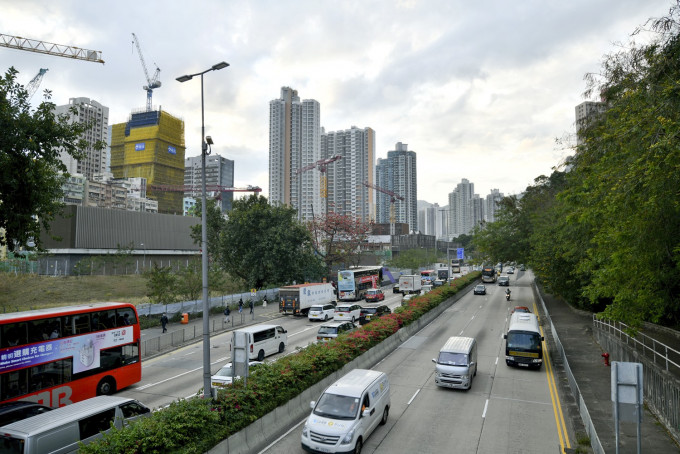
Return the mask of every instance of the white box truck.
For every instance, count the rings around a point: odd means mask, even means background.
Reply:
[[[421,279],[420,275],[401,275],[399,278],[399,292],[405,295],[408,294],[419,294],[422,288]]]
[[[310,308],[314,305],[321,305],[337,301],[333,285],[329,283],[309,283],[296,285],[287,286],[279,288],[279,311],[283,314],[302,315],[307,316]]]

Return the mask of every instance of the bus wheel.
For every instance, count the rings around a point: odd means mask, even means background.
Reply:
[[[257,360],[261,362],[264,360],[264,350],[260,350],[258,353]]]
[[[115,382],[112,377],[107,377],[102,379],[97,386],[97,395],[109,395],[114,393],[116,389],[115,388]]]
[[[282,341],[279,346],[279,353],[282,353],[283,352],[285,348],[285,345]]]

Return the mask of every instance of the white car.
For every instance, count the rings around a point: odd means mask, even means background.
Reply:
[[[309,308],[308,317],[309,321],[319,320],[320,321],[326,321],[329,319],[333,319],[335,315],[335,306],[332,304],[326,304],[322,305],[315,305]]]
[[[225,365],[217,372],[211,378],[212,386],[217,387],[222,387],[227,386],[232,384],[233,377],[232,376],[232,363],[230,362]],[[252,374],[254,370],[264,362],[254,361],[249,361],[249,374]],[[237,376],[234,378],[238,379],[241,377]]]
[[[334,320],[339,321],[350,321],[353,323],[359,320],[361,311],[361,306],[357,304],[339,304],[335,309],[335,315]]]

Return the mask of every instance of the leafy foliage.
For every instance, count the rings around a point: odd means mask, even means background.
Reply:
[[[219,265],[230,274],[242,278],[250,288],[261,288],[271,285],[318,280],[323,273],[320,262],[313,253],[311,235],[304,226],[297,221],[295,210],[287,206],[270,206],[265,197],[254,194],[247,198],[234,201],[232,210],[229,214],[229,218],[223,225],[219,235],[219,249],[216,254]]]
[[[18,71],[11,66],[0,80],[0,228],[5,229],[5,235],[0,237],[0,245],[9,245],[10,249],[22,247],[42,249],[40,237],[41,229],[49,233],[49,222],[64,208],[61,199],[63,195],[62,185],[67,177],[66,166],[60,161],[60,153],[64,152],[78,159],[82,157],[80,150],[86,148],[86,142],[79,137],[90,127],[80,122],[69,123],[67,116],[56,116],[54,112],[55,105],[48,101],[51,96],[50,91],[45,92],[46,101],[42,102],[35,111],[31,111],[28,95],[24,87],[16,81]]]
[[[439,261],[440,261],[435,250],[429,249],[430,250],[422,249],[409,249],[398,252],[400,253],[394,255],[393,258],[388,261],[388,266],[404,269],[418,270],[420,268]]]

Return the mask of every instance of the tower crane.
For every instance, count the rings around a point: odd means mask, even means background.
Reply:
[[[57,44],[38,40],[9,35],[0,34],[0,46],[10,48],[64,57],[99,63],[104,63],[101,57],[101,51],[97,51],[70,46]]]
[[[327,178],[326,173],[328,165],[339,160],[343,157],[339,155],[336,155],[330,158],[319,160],[315,162],[304,167],[300,168],[296,171],[296,176],[306,171],[316,168],[321,172],[321,182],[320,195],[322,199],[325,199],[325,208],[326,216],[328,213],[328,203],[327,196],[328,198],[327,185]]]
[[[41,68],[37,75],[32,79],[26,87],[27,99],[30,100],[37,90],[41,82],[44,74],[49,70],[45,68]]]
[[[150,78],[141,49],[138,38],[136,37],[135,33],[132,32],[133,42],[136,46],[138,53],[144,72],[147,81],[147,85],[143,86],[143,89],[146,90],[147,94],[146,110],[147,112],[152,110],[152,95],[153,89],[161,87],[161,82],[157,79],[159,79],[160,70],[157,65],[153,78]]]
[[[395,223],[395,212],[394,205],[396,200],[404,201],[405,198],[393,192],[375,185],[368,182],[362,183],[367,187],[372,188],[380,192],[390,196],[390,235],[392,236],[396,234]]]

